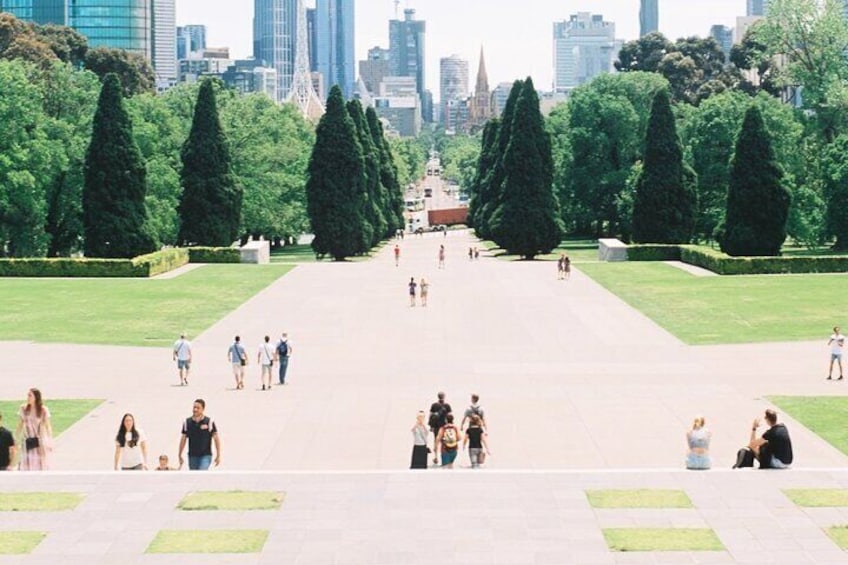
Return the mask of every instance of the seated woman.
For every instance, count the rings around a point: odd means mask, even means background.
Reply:
[[[693,423],[692,429],[686,433],[688,449],[686,460],[686,468],[692,470],[706,470],[711,468],[711,459],[709,453],[709,448],[711,437],[711,432],[704,427],[705,421],[703,417],[697,417]]]

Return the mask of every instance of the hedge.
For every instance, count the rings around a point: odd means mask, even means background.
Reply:
[[[221,247],[217,248],[209,247],[189,247],[189,263],[240,263],[241,259],[241,254],[239,248],[227,247]]]
[[[144,273],[138,276],[151,277],[176,269],[185,265],[189,262],[189,254],[186,249],[178,248],[172,248],[133,258],[131,261],[134,265],[141,267]]]
[[[848,256],[752,257],[732,257],[718,251],[709,248],[685,245],[681,247],[681,261],[707,269],[722,275],[781,274],[828,273],[839,273],[848,272]]]
[[[639,245],[629,245],[627,251],[628,261],[681,261],[681,248],[679,245],[659,244],[641,244]]]

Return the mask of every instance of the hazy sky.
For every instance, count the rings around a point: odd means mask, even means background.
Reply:
[[[426,48],[427,86],[438,97],[439,58],[456,53],[470,61],[472,89],[480,46],[484,46],[490,84],[532,76],[538,88],[548,90],[552,83],[552,23],[578,11],[598,13],[615,22],[617,37],[628,40],[639,36],[639,0],[400,0],[401,17],[405,5],[416,9],[416,18],[427,22]],[[212,46],[229,46],[233,57],[241,58],[251,55],[253,0],[226,2],[220,0],[177,0],[178,24],[205,24],[208,28],[208,43]],[[660,0],[660,31],[673,38],[686,35],[706,36],[714,23],[735,27],[735,18],[745,13],[746,0]],[[394,17],[394,0],[356,0],[356,60],[364,59],[368,48],[378,45],[388,48],[388,20]],[[314,0],[305,0],[306,6],[314,6]],[[237,3],[242,9],[233,9]]]

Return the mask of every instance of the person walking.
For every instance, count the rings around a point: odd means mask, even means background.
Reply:
[[[557,276],[558,280],[563,280],[565,277],[565,254],[561,254],[557,261],[557,265],[558,269],[557,272]]]
[[[479,417],[483,428],[486,428],[486,424],[484,414],[484,410],[479,405],[479,394],[472,394],[470,397],[471,403],[464,413],[460,428],[465,431],[467,421],[470,425],[471,418],[475,415]]]
[[[460,431],[454,424],[454,417],[452,413],[446,414],[446,421],[445,425],[441,427],[435,442],[435,449],[441,457],[441,466],[444,468],[452,468],[457,455],[459,447]]]
[[[473,247],[469,247],[468,251],[468,255],[469,261],[473,261],[474,257],[474,252]]]
[[[191,361],[192,359],[191,344],[186,338],[185,334],[181,334],[179,340],[174,343],[172,359],[177,362],[177,365],[181,386],[188,385],[188,379]]]
[[[428,436],[429,432],[425,424],[425,415],[423,411],[419,411],[417,415],[415,423],[411,430],[413,437],[413,449],[411,459],[411,469],[427,469],[428,457],[429,449],[427,445]]]
[[[395,266],[398,267],[399,265],[400,251],[400,247],[396,244],[394,247],[394,252]]]
[[[194,401],[192,409],[192,415],[183,422],[178,452],[180,469],[185,464],[183,453],[188,442],[188,461],[190,470],[208,470],[212,462],[212,444],[215,444],[215,456],[214,463],[216,467],[220,465],[221,459],[221,443],[216,424],[212,419],[205,415],[206,402],[199,398]]]
[[[275,353],[275,360],[279,365],[278,376],[280,385],[284,385],[290,356],[292,355],[293,350],[288,338],[287,332],[283,332],[281,338],[276,346]]]
[[[34,471],[49,470],[49,454],[52,450],[52,435],[51,416],[48,407],[43,404],[41,391],[36,388],[32,388],[28,391],[26,403],[21,405],[18,413],[19,419],[15,435],[22,438],[19,468],[23,471]]]
[[[416,300],[417,284],[412,276],[408,285],[408,289],[410,301],[410,306],[415,308],[416,304]]]
[[[427,304],[429,287],[430,286],[426,279],[422,277],[420,281],[420,290],[421,306],[426,308]]]
[[[571,267],[571,260],[569,256],[565,254],[564,261],[564,277],[565,281],[570,279]]]
[[[0,414],[0,471],[10,471],[15,461],[17,452],[14,437],[10,430],[6,429],[2,424],[2,414]]]
[[[478,247],[474,247],[473,250],[474,261],[479,259],[479,251]]]
[[[260,345],[257,355],[257,362],[261,368],[261,387],[262,391],[271,390],[272,372],[274,357],[274,349],[270,343],[270,337],[266,335],[264,338],[264,342]],[[266,379],[267,381],[267,389],[266,388]]]
[[[447,414],[452,412],[451,405],[445,401],[445,392],[438,392],[436,402],[432,403],[429,412],[429,419],[428,424],[435,438],[442,426],[444,426],[446,422],[446,418]],[[437,463],[434,453],[434,464]]]
[[[469,456],[472,470],[478,468],[484,463],[485,459],[483,456],[484,450],[486,455],[490,455],[487,439],[487,435],[482,425],[482,418],[476,414],[471,416],[470,421],[470,425],[465,434],[463,441],[463,451],[468,445]]]
[[[128,412],[123,417],[116,436],[116,446],[114,458],[114,470],[128,471],[133,470],[147,470],[147,441],[143,430],[136,428],[134,416]]]
[[[240,342],[240,336],[235,336],[233,344],[228,348],[228,359],[231,364],[236,384],[236,390],[240,390],[243,389],[244,383],[245,366],[247,365],[247,354],[245,349]]]
[[[843,380],[843,375],[842,354],[845,342],[845,336],[842,335],[839,326],[833,328],[833,333],[830,337],[828,344],[831,348],[829,371],[827,380],[832,380],[832,374],[834,362],[838,362],[839,372],[839,376],[837,380]]]
[[[442,244],[440,247],[438,254],[438,268],[440,269],[444,269],[445,267],[445,246]]]

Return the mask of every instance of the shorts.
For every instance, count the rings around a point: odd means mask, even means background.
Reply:
[[[261,373],[264,377],[266,374],[270,376],[272,373],[272,365],[268,365],[262,364],[261,367]]]
[[[177,363],[179,371],[184,369],[186,370],[190,369],[190,361],[188,360],[178,360]]]
[[[457,456],[458,452],[457,448],[453,450],[447,451],[443,450],[441,453],[441,465],[448,465],[453,463]]]
[[[837,360],[841,360],[842,354],[843,353],[831,353],[831,361]]]
[[[243,372],[244,366],[240,364],[242,363],[240,362],[235,362],[237,363],[232,363],[232,367],[234,375],[238,376],[242,374]]]

